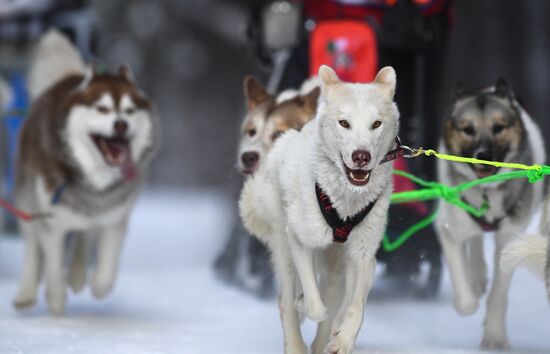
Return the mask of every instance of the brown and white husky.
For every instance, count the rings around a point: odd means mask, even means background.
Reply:
[[[19,289],[14,300],[15,308],[30,307],[35,303],[41,275],[44,275],[47,302],[50,312],[61,314],[65,308],[67,281],[76,293],[86,281],[88,246],[94,238],[96,261],[91,281],[91,291],[98,299],[109,293],[115,281],[119,256],[132,207],[137,197],[158,142],[158,120],[152,105],[135,83],[126,67],[122,67],[117,74],[98,74],[92,69],[86,69],[78,52],[65,37],[56,32],[50,32],[40,40],[29,78],[30,91],[33,98],[30,114],[21,131],[17,167],[15,202],[18,207],[33,212],[48,212],[51,217],[28,222],[20,222],[20,229],[25,241],[25,260]],[[69,235],[76,240],[76,246],[72,251],[68,249],[66,240]],[[73,262],[65,280],[65,256]]]

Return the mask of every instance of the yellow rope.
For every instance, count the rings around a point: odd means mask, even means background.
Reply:
[[[475,164],[482,164],[491,165],[497,167],[517,169],[542,171],[542,166],[536,164],[532,165],[528,165],[517,163],[510,163],[491,161],[457,156],[446,154],[439,153],[432,149],[426,149],[418,148],[413,155],[414,157],[422,155],[428,156],[432,155],[440,159],[457,162]]]

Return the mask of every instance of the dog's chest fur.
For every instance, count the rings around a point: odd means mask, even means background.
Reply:
[[[355,192],[346,186],[345,175],[329,161],[325,161],[315,153],[318,149],[315,136],[316,132],[314,123],[304,128],[301,134],[297,132],[291,132],[283,136],[284,141],[278,143],[269,155],[267,173],[273,179],[273,184],[279,186],[278,192],[283,204],[283,217],[286,221],[287,229],[283,232],[292,232],[304,243],[312,247],[325,247],[333,242],[333,231],[324,218],[320,210],[315,191],[315,183],[318,182],[330,198],[341,219],[353,216],[358,213],[368,204],[378,199],[373,209],[362,222],[355,227],[349,236],[349,244],[352,239],[362,239],[366,229],[373,227],[384,227],[386,223],[385,214],[391,189],[391,164],[380,165],[373,171],[368,190],[361,193]],[[372,247],[376,248],[377,240],[373,240]]]

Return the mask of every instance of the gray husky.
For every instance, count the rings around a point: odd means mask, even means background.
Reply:
[[[524,231],[542,201],[543,184],[530,184],[525,178],[510,181],[488,184],[470,189],[463,194],[463,199],[475,207],[481,207],[484,203],[490,207],[482,218],[477,218],[447,203],[442,203],[436,226],[453,285],[455,310],[464,315],[469,315],[477,310],[481,296],[485,293],[487,283],[486,266],[483,253],[483,232],[494,231],[495,247],[495,267],[491,289],[488,297],[482,344],[484,348],[504,349],[509,347],[506,326],[507,295],[512,275],[512,271],[505,271],[498,267],[502,250],[512,240]],[[445,125],[442,144],[439,150],[450,154],[487,160],[533,164],[542,164],[545,160],[544,142],[540,130],[518,102],[505,80],[499,79],[494,87],[470,93],[460,90],[452,107],[451,114]],[[464,164],[439,161],[438,172],[440,181],[448,185],[455,185],[509,170],[504,168],[499,170],[493,166]]]

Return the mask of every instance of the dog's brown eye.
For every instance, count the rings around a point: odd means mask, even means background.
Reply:
[[[108,107],[101,105],[100,106],[96,106],[98,107],[96,108],[99,113],[105,114],[109,113],[110,109]]]
[[[135,109],[133,108],[128,108],[123,111],[128,115],[132,115],[135,111]]]
[[[378,120],[374,122],[372,126],[372,129],[376,129],[380,127],[382,123],[382,122]]]
[[[492,131],[493,129],[493,134],[496,135],[502,132],[505,128],[505,126],[498,124],[496,125],[494,125]]]
[[[256,130],[254,129],[250,129],[247,131],[247,135],[250,137],[252,137],[256,135]]]
[[[272,141],[274,141],[280,137],[284,132],[282,131],[278,131],[274,133],[273,133],[271,137]]]
[[[350,125],[348,121],[346,120],[339,120],[338,123],[343,127],[347,129],[351,128],[350,127]]]
[[[471,136],[475,135],[475,131],[473,127],[471,126],[467,126],[462,129],[465,134]]]

